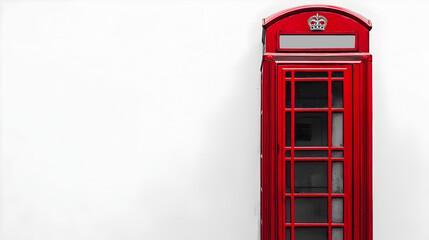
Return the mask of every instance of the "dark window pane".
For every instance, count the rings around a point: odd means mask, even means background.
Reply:
[[[290,150],[286,150],[285,152],[285,156],[286,158],[290,158],[291,156],[291,151]]]
[[[344,154],[342,150],[332,150],[332,157],[335,158],[343,158],[344,156]]]
[[[294,170],[295,176],[294,174],[295,184],[295,193],[328,193],[328,163],[325,161],[305,161],[301,162],[297,160],[294,165],[295,171]]]
[[[315,228],[309,227],[298,227],[296,228],[295,229],[295,240],[328,240],[328,228],[320,227],[313,227]]]
[[[343,82],[341,81],[333,81],[332,84],[332,108],[343,108]]]
[[[295,108],[328,108],[328,82],[324,81],[296,81],[295,84]]]
[[[285,143],[286,141],[286,146],[291,146],[291,114],[290,112],[286,112],[285,120],[286,136]]]
[[[291,240],[291,232],[290,228],[286,228],[286,240]]]
[[[290,198],[286,198],[286,223],[290,223],[291,221],[291,200]]]
[[[291,78],[291,72],[286,72],[285,75],[286,78]]]
[[[285,91],[286,99],[285,104],[286,108],[291,108],[291,83],[292,82],[288,81],[286,83],[285,89],[286,87]]]
[[[328,112],[297,112],[295,115],[295,146],[328,146]]]
[[[286,193],[290,193],[291,191],[291,170],[290,161],[286,161],[285,166],[285,176],[286,180],[285,178],[286,186]]]
[[[300,197],[295,199],[295,223],[328,223],[328,198],[324,197]]]
[[[331,74],[332,78],[343,78],[344,76],[343,72],[332,72]]]
[[[310,157],[328,157],[328,151],[326,150],[295,150],[294,155],[296,157],[303,157],[301,158]]]
[[[295,72],[295,78],[328,78],[328,72]]]

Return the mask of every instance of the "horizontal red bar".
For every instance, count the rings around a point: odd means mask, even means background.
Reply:
[[[336,193],[332,194],[326,193],[294,193],[293,196],[296,197],[327,197],[331,196],[332,197],[344,197],[344,194],[342,193]],[[287,193],[286,192],[285,197],[292,197],[292,195],[291,193]]]
[[[326,81],[330,80],[334,82],[337,81],[344,81],[344,78],[330,78],[332,79],[326,78],[284,78],[285,81],[292,81],[292,80],[296,82],[297,81]]]
[[[330,227],[328,226],[335,227],[344,227],[344,223],[293,223],[295,224],[289,223],[285,223],[285,227],[293,227],[291,226],[300,227]]]
[[[294,110],[292,111],[298,112],[328,112],[332,111],[337,112],[342,112],[345,110],[342,108],[334,108],[330,109],[326,108],[294,108]],[[286,113],[287,112],[292,112],[291,108],[285,108]]]
[[[296,81],[327,81],[330,79],[328,78],[284,78],[284,80],[289,81],[293,81],[291,80]],[[337,79],[336,77],[335,79]]]
[[[294,161],[297,162],[314,161],[328,161],[328,158],[324,157],[326,158],[316,158],[312,157],[314,158],[294,158]],[[344,161],[344,158],[332,158],[332,161],[336,161],[340,162]],[[287,157],[286,156],[285,161],[290,161],[293,159],[289,157]]]
[[[332,150],[342,150],[345,148],[343,147],[294,147],[293,149],[296,150],[327,150],[331,149]],[[292,150],[292,148],[293,147],[285,147],[285,150]]]
[[[320,68],[312,67],[314,68],[306,67],[282,67],[281,70],[286,71],[305,71],[309,72],[326,71],[336,71],[347,70],[347,68],[343,67],[328,67]]]

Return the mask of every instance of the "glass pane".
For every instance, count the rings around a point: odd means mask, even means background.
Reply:
[[[286,99],[285,104],[286,108],[291,108],[291,83],[292,82],[288,81],[286,83],[285,89],[286,87],[285,91]]]
[[[309,157],[313,157],[317,158],[318,157],[328,157],[328,151],[326,150],[295,150],[295,155],[293,156],[298,157],[304,158]]]
[[[290,198],[286,198],[286,210],[285,208],[286,214],[286,223],[290,223],[291,221],[291,200]]]
[[[286,141],[286,146],[291,146],[291,114],[290,112],[286,112],[285,124],[286,126],[285,125],[286,136],[285,143]]]
[[[295,108],[328,108],[328,81],[296,81],[295,84]]]
[[[332,78],[343,78],[344,75],[343,72],[332,72],[331,74]]]
[[[334,49],[355,49],[355,44],[356,36],[353,34],[326,34],[321,35],[293,34],[281,34],[279,37],[279,45],[281,49],[325,49],[329,48]]]
[[[295,115],[295,146],[328,146],[328,112],[297,112]]]
[[[332,198],[332,222],[335,223],[342,223],[344,222],[343,217],[343,198]]]
[[[344,156],[344,154],[342,150],[333,150],[332,153],[332,157],[335,158],[343,158]]]
[[[328,72],[295,72],[295,78],[328,78]]]
[[[328,193],[328,163],[324,161],[312,161],[298,162],[296,161],[294,166],[295,170],[294,180],[295,188],[295,193]]]
[[[295,198],[295,223],[328,223],[328,198],[322,197],[309,197],[305,198],[303,197]]]
[[[290,150],[286,150],[285,152],[285,156],[286,158],[290,158],[291,156],[291,151]]]
[[[343,228],[332,228],[332,240],[343,240],[344,236],[344,232]]]
[[[343,108],[343,82],[341,81],[333,81],[332,84],[332,108]]]
[[[295,240],[328,240],[328,228],[324,227],[299,227],[295,228]]]
[[[343,162],[332,162],[332,193],[343,193],[344,191],[344,179],[343,166]]]
[[[343,113],[341,112],[332,112],[332,146],[335,147],[342,147],[343,145]]]
[[[286,78],[291,78],[291,72],[286,72],[285,75]]]
[[[291,232],[290,228],[286,228],[286,240],[290,240],[291,238]]]
[[[291,172],[290,168],[291,170],[290,162],[288,161],[286,161],[285,166],[285,176],[286,180],[285,178],[286,186],[286,193],[290,193],[291,191],[291,180],[290,182],[291,178]]]

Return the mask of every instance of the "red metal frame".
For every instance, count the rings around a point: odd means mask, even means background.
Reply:
[[[331,147],[331,116],[332,112],[344,112],[344,135],[351,135],[352,129],[351,105],[352,89],[352,67],[349,65],[303,65],[298,65],[278,64],[278,101],[279,113],[284,112],[291,112],[291,125],[294,126],[294,112],[328,112],[328,147],[294,147],[294,128],[291,127],[291,147],[284,147],[283,151],[280,151],[278,157],[279,171],[278,176],[278,193],[279,197],[278,204],[278,213],[284,213],[284,205],[285,197],[291,197],[291,223],[286,223],[284,214],[278,216],[279,228],[279,239],[285,239],[284,227],[291,227],[291,239],[294,239],[294,227],[297,226],[309,227],[314,226],[324,226],[328,227],[329,240],[331,239],[331,227],[344,227],[346,239],[351,239],[352,222],[350,218],[352,211],[351,190],[352,186],[350,181],[352,173],[351,163],[352,159],[352,147],[351,138],[344,139],[344,147]],[[290,161],[291,165],[290,170],[294,169],[294,161],[324,161],[328,162],[328,193],[294,193],[294,174],[291,170],[291,192],[285,194],[284,178],[285,174],[283,170],[285,169],[284,164],[285,161]],[[295,81],[324,81],[328,82],[328,109],[312,108],[294,109],[294,85]],[[328,223],[294,223],[294,197],[328,197]],[[340,194],[331,193],[331,161],[344,163],[345,182],[344,193]],[[345,214],[344,223],[331,223],[331,197],[339,197],[344,199],[344,209]],[[343,81],[344,95],[344,108],[331,108],[332,97],[331,92],[331,81]],[[295,70],[316,71],[328,71],[330,77],[318,79],[316,78],[296,80],[293,75]],[[294,157],[294,150],[328,150],[328,157],[324,158],[298,158]],[[285,128],[285,121],[284,114],[278,114],[278,132],[277,134],[279,146],[285,146],[285,140],[284,136]],[[286,81],[291,81],[291,109],[286,109],[284,105],[285,89],[284,85]],[[344,157],[332,159],[330,150],[344,150]],[[344,71],[344,78],[331,78],[331,71]],[[291,158],[284,157],[284,150],[290,150],[291,150]],[[292,72],[292,77],[287,80],[284,74],[287,71]]]
[[[291,227],[291,239],[294,239],[294,226],[325,226],[329,228],[329,240],[331,240],[331,227],[344,227],[345,240],[372,240],[372,64],[372,57],[369,53],[369,31],[372,27],[370,21],[348,10],[336,7],[316,5],[293,8],[276,14],[263,21],[264,31],[263,40],[265,45],[262,66],[261,123],[261,240],[285,240],[285,227]],[[307,71],[343,69],[344,73],[344,109],[294,109],[294,78],[289,79],[292,86],[291,109],[285,109],[284,102],[285,69],[292,71],[305,67]],[[325,32],[316,34],[331,34],[341,32],[350,34],[352,32],[357,34],[356,43],[356,52],[335,52],[331,49],[326,49],[322,52],[316,52],[312,50],[296,52],[284,52],[284,49],[278,49],[278,40],[279,34],[295,32],[310,34],[306,20],[317,13],[328,18],[328,24]],[[293,171],[291,171],[291,193],[285,193],[284,168],[285,161],[290,161],[292,170],[295,161],[328,161],[328,193],[314,193],[310,194],[294,193],[293,185]],[[314,197],[328,197],[329,202],[332,197],[344,197],[344,223],[295,223],[293,210],[294,198],[299,196]],[[297,147],[293,146],[294,132],[294,112],[328,111],[329,132],[328,147]],[[344,147],[331,147],[331,111],[344,111]],[[344,161],[344,194],[337,194],[331,193],[331,161]],[[330,151],[327,158],[294,158],[294,150],[298,149],[307,150],[344,150],[344,159],[332,158]],[[291,111],[291,147],[285,147],[284,131],[285,125],[285,111]],[[291,197],[291,223],[285,223],[285,197]],[[323,80],[330,83],[339,79],[311,79],[311,81]],[[291,150],[291,157],[285,158],[285,150]],[[328,102],[331,107],[331,88],[329,87]],[[329,222],[332,218],[329,204],[328,214]]]

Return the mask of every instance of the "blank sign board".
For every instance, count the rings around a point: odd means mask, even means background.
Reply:
[[[343,35],[294,35],[287,34],[283,35],[280,35],[279,39],[279,43],[280,49],[355,49],[355,35],[351,34]]]

